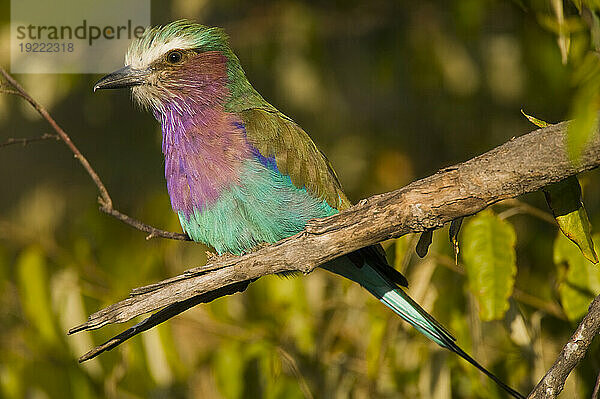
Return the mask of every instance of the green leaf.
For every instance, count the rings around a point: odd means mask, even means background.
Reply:
[[[590,9],[591,10],[596,10],[600,9],[600,1],[596,0],[572,0],[573,4],[577,7],[578,11],[582,12],[581,11],[584,6]]]
[[[521,109],[521,112],[530,122],[539,127],[542,128],[546,127],[551,126],[551,124],[542,120],[536,118],[532,116],[525,113],[523,109]]]
[[[589,13],[591,15],[590,28],[590,37],[594,48],[597,52],[600,48],[600,20],[598,17],[597,13],[593,12]]]
[[[574,162],[578,161],[584,148],[591,138],[597,127],[598,123],[597,113],[600,100],[600,61],[595,53],[588,52],[581,64],[574,73],[574,83],[578,87],[572,103],[571,114],[572,122],[568,125],[567,146],[570,157]]]
[[[540,15],[538,18],[538,22],[546,29],[558,35],[575,33],[583,31],[585,27],[581,20],[576,17],[565,18],[561,23],[558,22],[556,16],[544,15]]]
[[[97,398],[92,387],[90,379],[78,370],[74,369],[68,370],[68,376],[73,397],[80,399],[90,399]]]
[[[168,327],[158,326],[142,334],[142,341],[144,345],[144,353],[146,358],[149,375],[158,385],[169,385],[173,380],[173,374],[168,361],[168,357],[165,345],[163,343],[160,336],[163,329]]]
[[[598,263],[598,258],[594,248],[591,232],[591,225],[581,198],[581,188],[578,180],[576,176],[572,176],[558,183],[549,186],[544,189],[545,196],[548,203],[559,226],[561,232],[578,246],[584,256],[593,263]]]
[[[499,218],[490,210],[484,210],[470,220],[463,229],[462,244],[463,250],[462,255],[471,292],[476,296],[480,306],[480,316],[482,320],[487,321],[501,318],[509,308],[508,299],[512,292],[516,273],[516,258],[515,251],[516,235],[511,224]]]
[[[17,361],[15,361],[10,364],[0,364],[0,397],[8,399],[19,399],[25,397],[24,391],[26,390],[27,380],[23,375],[23,364],[26,360],[22,358]]]
[[[247,360],[239,342],[235,341],[224,342],[219,346],[215,352],[213,360],[212,369],[214,373],[217,384],[224,397],[231,398],[238,398],[242,397],[243,389],[243,371],[246,366]]]
[[[50,298],[45,256],[39,249],[31,247],[23,251],[17,261],[17,265],[19,288],[23,309],[28,319],[35,327],[38,331],[42,340],[48,343],[56,343],[58,339],[54,321],[54,314],[50,305],[51,301]]]
[[[385,356],[386,355],[381,353],[381,349],[386,330],[386,320],[379,317],[380,318],[371,318],[370,323],[370,331],[368,345],[366,351],[367,375],[371,378],[376,378],[380,367],[380,356]]]
[[[414,234],[407,234],[396,239],[394,246],[394,267],[398,270],[402,272],[406,266],[405,262],[409,260],[410,255],[409,251],[411,246],[411,242],[413,242]]]
[[[573,243],[568,240],[563,234],[558,234],[554,244],[554,263],[559,266],[566,264],[567,268],[566,274],[561,280],[558,288],[562,306],[567,316],[570,320],[577,320],[586,314],[588,307],[590,303],[596,295],[600,294],[600,269],[586,259]],[[600,235],[597,234],[592,237],[596,245],[600,245]]]

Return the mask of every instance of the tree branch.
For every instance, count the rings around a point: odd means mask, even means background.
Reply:
[[[560,124],[540,129],[511,141],[469,161],[442,170],[431,176],[413,183],[401,189],[369,198],[347,210],[331,217],[310,221],[301,233],[240,257],[229,256],[217,258],[207,266],[190,269],[183,274],[151,285],[133,290],[130,297],[91,315],[87,322],[71,329],[69,333],[100,328],[106,324],[125,322],[139,315],[194,298],[237,283],[256,279],[264,275],[292,271],[308,273],[321,264],[363,247],[408,233],[438,228],[456,218],[473,214],[498,201],[531,192],[580,172],[600,166],[600,137],[596,134],[578,164],[574,165],[567,155],[564,143],[568,123]]]
[[[597,399],[599,398],[600,390],[600,372],[597,377],[594,389],[592,394],[591,399]]]
[[[92,167],[87,159],[79,150],[72,141],[68,134],[61,128],[44,107],[31,97],[24,89],[4,68],[0,67],[0,73],[10,88],[0,87],[0,93],[16,95],[26,100],[50,125],[57,134],[59,139],[63,141],[89,175],[98,189],[100,194],[98,201],[100,205],[100,210],[133,227],[149,234],[146,238],[150,239],[155,237],[159,237],[180,240],[190,240],[187,234],[168,232],[153,227],[120,212],[113,207],[113,202],[104,184],[97,173]],[[34,139],[12,139],[0,146],[4,146],[18,142],[25,144],[30,141],[45,139],[45,134],[42,138]]]
[[[91,350],[79,358],[80,363],[93,358],[106,351],[110,350],[136,335],[164,322],[190,308],[202,303],[207,303],[220,297],[244,291],[251,281],[244,281],[220,288],[219,289],[196,296],[184,301],[174,303],[162,309],[146,319],[107,341],[103,344]]]
[[[12,145],[16,145],[18,144],[24,146],[30,144],[28,143],[43,141],[52,139],[57,141],[61,139],[58,135],[45,133],[42,136],[30,138],[9,138],[4,142],[0,144],[0,148]]]
[[[135,335],[165,321],[189,308],[245,289],[249,283],[264,275],[294,271],[309,273],[317,266],[363,247],[412,232],[419,232],[438,228],[455,219],[473,214],[496,202],[534,191],[578,173],[600,166],[600,139],[597,131],[577,165],[568,158],[565,145],[568,123],[561,123],[529,133],[468,161],[442,170],[435,174],[395,191],[371,197],[343,212],[327,218],[310,221],[302,232],[272,245],[268,245],[241,257],[225,256],[216,259],[208,265],[191,269],[180,275],[148,286],[135,289],[128,298],[91,315],[87,322],[71,329],[69,333],[100,328],[106,324],[125,322],[139,315],[163,308],[145,320],[82,356],[81,361],[93,358],[104,351],[111,349]],[[560,392],[569,373],[583,357],[591,341],[600,329],[600,296],[593,301],[588,313],[562,351],[558,359],[531,394],[531,398],[554,397]],[[100,191],[100,210],[132,226],[150,234],[147,238],[158,237],[189,240],[187,235],[162,231],[123,214],[113,208],[111,198],[98,175],[70,139],[43,107],[33,100],[5,70],[0,67],[0,71],[12,89],[0,88],[0,92],[18,95],[28,101],[48,122],[86,170]]]
[[[598,295],[591,304],[587,314],[583,319],[575,332],[563,348],[555,362],[533,390],[528,397],[529,399],[554,398],[561,392],[564,386],[566,379],[574,367],[581,361],[593,339],[600,331],[600,295]]]

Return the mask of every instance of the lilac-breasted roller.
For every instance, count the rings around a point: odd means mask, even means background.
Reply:
[[[177,21],[167,25],[147,29],[142,37],[132,43],[126,55],[124,68],[106,76],[96,83],[93,89],[131,88],[134,99],[152,112],[162,126],[162,149],[165,159],[165,176],[173,210],[177,213],[183,229],[192,239],[214,247],[219,254],[248,252],[261,243],[272,243],[300,232],[310,219],[330,216],[350,206],[331,164],[301,127],[266,101],[250,84],[222,29],[200,25],[187,21]],[[380,245],[365,248],[327,263],[322,267],[361,285],[401,317],[434,342],[458,354],[483,372],[514,397],[523,397],[483,367],[456,345],[455,340],[437,321],[408,296],[402,288],[408,286],[405,277],[389,265]]]

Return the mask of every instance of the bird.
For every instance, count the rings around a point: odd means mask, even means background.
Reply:
[[[236,255],[247,253],[264,243],[273,243],[302,231],[309,220],[333,215],[351,206],[331,163],[299,125],[264,99],[250,83],[223,29],[199,24],[189,20],[179,20],[166,24],[147,28],[141,36],[132,42],[125,56],[125,66],[101,78],[94,86],[93,90],[129,88],[135,102],[152,113],[161,125],[166,184],[172,208],[178,216],[182,229],[193,240],[213,247],[219,254],[230,253]],[[432,341],[458,355],[476,367],[514,398],[524,397],[481,365],[457,345],[453,336],[406,293],[407,279],[387,262],[383,248],[373,244],[320,266],[329,271],[358,283],[403,319]]]

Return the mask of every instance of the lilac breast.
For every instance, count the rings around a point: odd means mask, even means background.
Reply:
[[[221,107],[205,108],[191,115],[179,113],[175,107],[167,107],[165,112],[158,115],[161,122],[163,133],[162,147],[165,158],[165,175],[172,206],[175,212],[182,212],[188,217],[196,211],[201,211],[216,201],[222,192],[234,185],[240,185],[240,174],[242,162],[252,157],[252,152],[247,141],[243,124],[232,114],[226,113]]]

